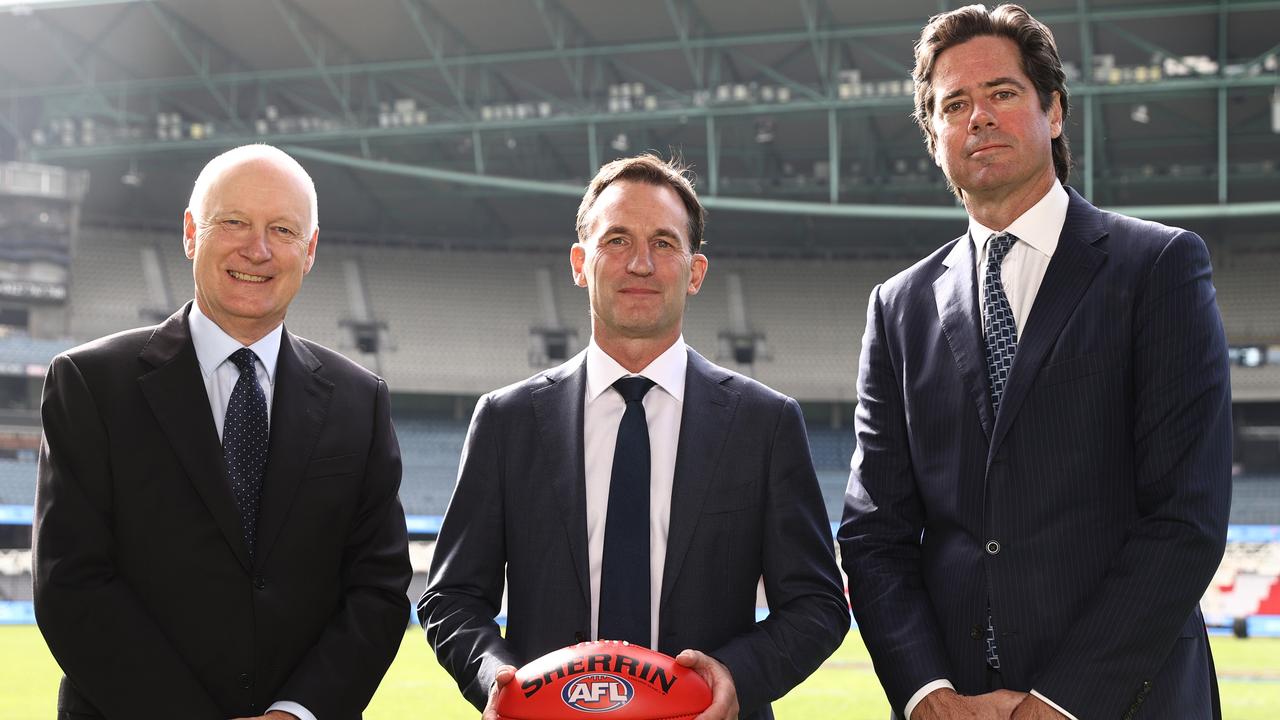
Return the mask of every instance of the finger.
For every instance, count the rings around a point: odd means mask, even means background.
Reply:
[[[689,649],[684,649],[675,658],[678,664],[687,667],[693,667],[701,663],[704,656],[700,651]]]
[[[500,687],[504,686],[513,680],[517,669],[509,665],[503,665],[498,668],[495,675],[495,683],[496,687]]]

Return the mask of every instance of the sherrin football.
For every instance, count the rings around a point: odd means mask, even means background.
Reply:
[[[533,661],[518,670],[514,679],[499,691],[495,708],[501,720],[571,720],[576,718],[599,717],[609,720],[691,720],[708,707],[712,698],[709,686],[696,672],[678,664],[671,656],[620,641],[592,641],[556,650]]]

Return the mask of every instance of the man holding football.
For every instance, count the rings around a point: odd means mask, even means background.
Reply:
[[[454,494],[439,534],[427,589],[417,609],[428,640],[469,701],[493,718],[492,699],[519,666],[552,650],[589,639],[626,640],[673,656],[707,680],[714,698],[699,720],[773,717],[769,704],[807,677],[835,650],[849,627],[849,612],[834,558],[830,530],[812,463],[800,409],[794,400],[708,361],[684,343],[682,332],[686,298],[700,291],[709,263],[700,251],[706,215],[681,167],[646,154],[608,163],[592,180],[579,208],[570,261],[574,282],[589,292],[593,335],[587,349],[562,365],[482,397],[471,421]],[[756,595],[762,577],[770,613],[756,621]],[[505,587],[508,602],[505,638],[497,624]]]

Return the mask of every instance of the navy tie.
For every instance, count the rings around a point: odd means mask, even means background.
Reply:
[[[650,565],[649,546],[650,448],[646,417],[642,399],[655,382],[643,377],[623,377],[612,385],[627,403],[619,426],[614,454],[607,513],[601,575],[598,628],[600,639],[624,640],[647,648],[651,643],[650,622]]]
[[[255,364],[257,357],[250,348],[241,348],[228,357],[241,373],[232,391],[223,424],[223,447],[228,477],[241,518],[244,542],[252,559],[254,554],[257,518],[268,447],[268,421],[265,395],[257,379]]]
[[[1001,265],[1008,252],[1017,241],[1016,236],[1006,233],[991,236],[986,267],[983,298],[983,326],[993,414],[998,416],[1002,396],[1017,349],[1018,335],[1014,317],[1004,287],[1001,274]]]
[[[983,309],[983,326],[993,414],[998,416],[1003,393],[1013,362],[1017,347],[1018,337],[1015,321],[1004,287],[1001,272],[1002,261],[1018,239],[1011,234],[1004,233],[991,236],[984,278]],[[986,631],[986,662],[994,670],[1000,670],[1000,662],[993,620],[988,602],[988,619]]]

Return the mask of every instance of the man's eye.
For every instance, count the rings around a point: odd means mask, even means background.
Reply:
[[[944,107],[943,112],[949,114],[957,111],[963,106],[963,102],[954,102],[948,104]]]
[[[290,228],[282,226],[276,226],[273,228],[277,234],[293,237],[297,235],[295,231]]]
[[[998,99],[1011,99],[1014,95],[1013,91],[1007,90],[1001,90],[996,93],[995,96]]]
[[[623,244],[626,241],[621,237],[613,237],[606,240],[606,244],[617,245]]]

